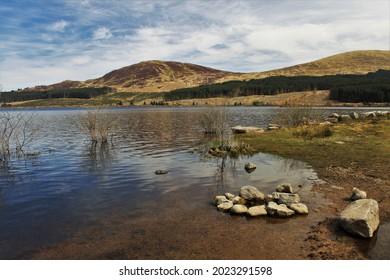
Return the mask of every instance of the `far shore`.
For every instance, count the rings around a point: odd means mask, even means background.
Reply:
[[[74,107],[79,108],[108,107],[159,106],[181,106],[185,107],[194,106],[277,106],[281,107],[286,106],[301,106],[324,107],[390,107],[390,103],[348,103],[329,100],[329,90],[323,90],[321,91],[314,91],[286,93],[275,95],[263,95],[243,96],[228,98],[221,97],[217,98],[197,99],[188,99],[173,101],[165,101],[160,93],[148,94],[141,93],[128,95],[121,93],[116,93],[97,98],[89,99],[79,99],[71,98],[53,99],[31,100],[27,101],[2,104],[2,108],[51,108]]]

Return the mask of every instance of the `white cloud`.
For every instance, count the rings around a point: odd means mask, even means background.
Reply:
[[[40,32],[39,42],[34,42],[32,31],[14,29],[20,24],[2,25],[4,30],[9,29],[9,36],[2,32],[0,38],[3,43],[0,47],[0,69],[1,81],[5,89],[9,89],[72,79],[80,80],[98,77],[114,69],[132,64],[144,60],[157,59],[189,62],[230,71],[264,71],[306,62],[339,53],[359,49],[389,49],[389,1],[271,1],[180,1],[148,1],[146,6],[144,1],[100,1],[88,0],[81,4],[77,1],[64,1],[67,8],[61,13],[65,19],[72,18],[72,23],[61,19]],[[65,35],[48,32],[48,30],[58,32],[67,31]]]
[[[112,35],[109,29],[105,27],[101,27],[93,31],[92,39],[97,40],[108,39],[112,37]]]
[[[66,27],[70,24],[70,22],[63,20],[59,20],[54,23],[50,25],[49,24],[48,30],[56,32],[64,32]]]

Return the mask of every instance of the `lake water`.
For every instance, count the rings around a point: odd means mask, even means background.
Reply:
[[[300,191],[303,195],[308,193],[313,182],[318,181],[317,174],[305,163],[266,154],[258,154],[249,158],[231,159],[223,160],[206,156],[202,151],[203,144],[207,142],[197,121],[203,108],[180,108],[163,107],[159,108],[120,108],[104,110],[109,114],[116,115],[118,125],[111,144],[93,147],[77,127],[77,116],[87,110],[81,109],[41,109],[24,111],[34,114],[35,125],[40,129],[36,139],[29,145],[29,149],[40,153],[23,159],[13,159],[0,169],[0,259],[10,259],[22,257],[29,252],[67,239],[80,229],[93,225],[102,220],[120,216],[138,209],[143,216],[145,206],[171,195],[173,200],[177,199],[174,195],[177,190],[183,190],[191,196],[191,202],[209,206],[214,195],[226,192],[238,193],[241,186],[254,185],[266,193],[271,193],[277,184],[285,182],[303,186]],[[228,107],[232,125],[246,125],[264,127],[269,123],[280,108],[264,107]],[[247,174],[242,166],[249,161],[257,165],[256,173]],[[165,169],[170,172],[166,175],[154,175],[156,169]],[[352,110],[345,108],[331,108],[331,112]]]

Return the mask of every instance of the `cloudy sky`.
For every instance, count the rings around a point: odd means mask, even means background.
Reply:
[[[365,49],[376,49],[389,50],[390,0],[307,1],[249,0],[193,1],[157,0],[151,1],[113,0],[0,0],[0,83],[4,91],[31,86],[54,83],[66,80],[82,80],[99,77],[112,70],[142,61],[155,59],[188,62],[230,71],[248,72],[269,70],[306,62],[346,51]]]

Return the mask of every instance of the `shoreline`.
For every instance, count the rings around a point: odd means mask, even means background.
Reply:
[[[352,187],[358,187],[367,192],[368,197],[378,201],[380,210],[380,228],[390,222],[390,176],[390,163],[383,161],[383,156],[390,153],[390,144],[381,140],[390,138],[390,120],[381,119],[378,123],[372,123],[368,120],[340,124],[334,127],[334,135],[329,138],[305,141],[291,137],[292,130],[282,130],[272,131],[258,135],[241,135],[238,139],[251,143],[256,152],[264,152],[304,161],[311,165],[318,174],[318,178],[327,183],[314,185],[310,194],[321,202],[317,205],[309,203],[309,215],[305,217],[300,216],[287,219],[238,217],[216,211],[209,203],[190,203],[185,199],[192,193],[187,190],[179,190],[156,201],[156,207],[152,208],[148,217],[142,217],[135,211],[126,215],[99,222],[95,225],[81,230],[67,240],[21,257],[31,259],[304,259],[352,259],[389,258],[390,252],[384,248],[382,254],[370,255],[377,238],[377,232],[372,239],[355,238],[343,231],[336,220],[340,212],[348,205]],[[340,139],[345,140],[344,144],[338,144]]]

